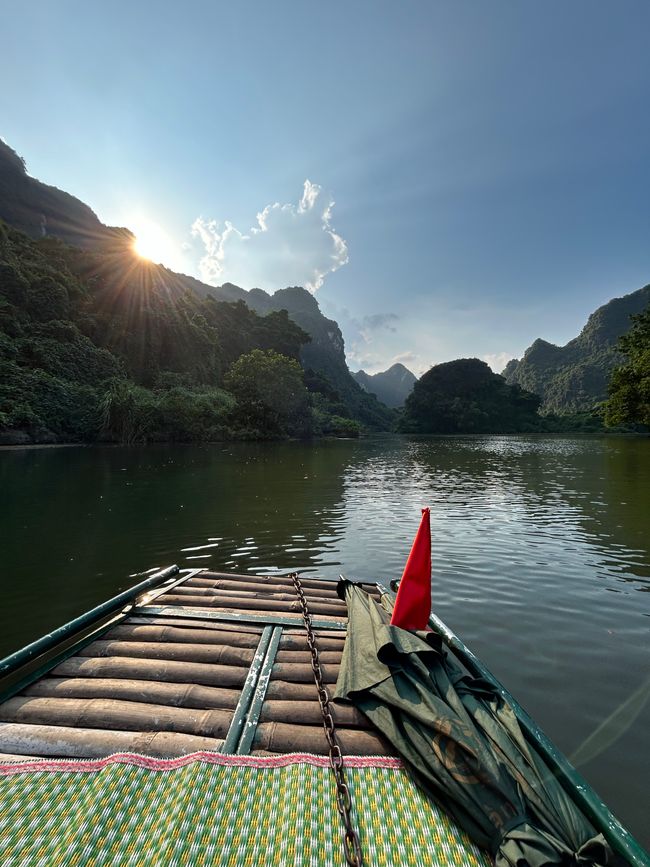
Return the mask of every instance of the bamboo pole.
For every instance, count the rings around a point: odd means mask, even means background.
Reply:
[[[243,621],[239,622],[222,621],[207,619],[153,615],[137,613],[128,618],[124,623],[132,625],[144,625],[173,626],[190,630],[201,629],[256,635],[258,642],[264,627],[253,623]]]
[[[218,708],[234,710],[239,700],[240,690],[180,683],[167,683],[148,680],[90,677],[75,678],[53,677],[45,677],[25,689],[22,695],[46,697],[93,698],[120,699],[130,701],[181,707],[205,709]]]
[[[93,658],[71,657],[54,668],[51,673],[55,676],[92,677],[139,679],[220,687],[242,687],[246,679],[247,668],[241,667],[163,660],[135,659],[123,657]]]
[[[180,586],[173,588],[173,594],[184,596],[202,596],[227,599],[232,598],[252,600],[267,599],[282,602],[293,602],[297,598],[295,593],[274,591],[267,589],[246,590],[242,589],[231,590],[206,587],[192,585],[192,586]],[[347,611],[345,603],[337,597],[329,597],[321,598],[317,597],[309,601],[311,605],[316,604],[327,605],[338,610],[344,615]]]
[[[314,675],[311,664],[304,664],[280,662],[273,665],[272,679],[284,680],[295,683],[307,683],[314,684]],[[337,680],[340,666],[336,665],[321,665],[323,676],[324,683],[333,684]]]
[[[264,703],[260,717],[260,722],[276,721],[286,723],[294,723],[312,725],[322,725],[322,712],[318,700],[298,700],[294,701],[269,699],[267,694],[267,699]],[[330,706],[335,725],[359,729],[371,729],[372,725],[366,716],[354,707],[340,704],[331,704]],[[314,689],[311,694],[315,694]]]
[[[266,700],[301,701],[309,701],[314,699],[317,695],[316,687],[312,677],[312,682],[299,683],[278,679],[274,679],[269,682],[266,694]],[[330,685],[330,694],[333,692]]]
[[[255,654],[254,648],[231,647],[227,645],[194,645],[183,643],[131,641],[112,641],[98,640],[81,649],[77,656],[84,657],[124,657],[155,660],[162,659],[194,663],[206,663],[249,668]]]
[[[284,585],[293,588],[293,580],[287,575],[269,575],[226,573],[204,570],[200,574],[203,579],[221,579],[246,582],[253,581],[266,584]],[[310,578],[301,576],[300,581],[304,589],[315,589],[332,587],[334,592],[338,582],[326,579]],[[366,591],[379,598],[380,592],[375,583],[360,582]]]
[[[259,634],[234,632],[204,629],[188,629],[162,625],[141,625],[128,623],[114,627],[102,637],[108,641],[122,639],[127,641],[183,643],[213,645],[228,645],[232,647],[247,648],[255,648],[259,642]]]
[[[200,573],[202,578],[215,580],[213,579],[231,580],[241,582],[247,582],[254,581],[258,583],[269,585],[279,585],[293,587],[293,580],[287,575],[269,575],[225,573],[206,570]],[[300,577],[301,583],[305,588],[319,588],[331,586],[335,590],[337,582],[324,579],[306,578]]]
[[[273,591],[280,592],[288,592],[290,588],[285,584],[273,585],[253,580],[244,582],[221,579],[207,579],[199,575],[188,580],[181,586],[188,587],[200,587],[218,590],[260,592],[268,593]],[[330,589],[320,588],[310,588],[304,593],[308,599],[339,600],[334,588]]]
[[[305,629],[299,632],[295,632],[287,630],[284,631],[280,642],[280,649],[288,651],[299,650],[303,651],[308,649],[306,634]],[[328,651],[336,651],[342,654],[345,636],[345,633],[341,633],[341,639],[330,631],[325,638],[323,633],[316,633],[319,650]]]
[[[98,698],[93,699],[41,697],[14,697],[4,703],[1,710],[3,722],[67,726],[79,728],[106,728],[133,731],[158,731],[179,732],[215,738],[224,738],[232,717],[232,711],[221,709],[198,709],[164,706],[147,703]]]
[[[311,653],[307,650],[290,650],[280,649],[276,656],[276,662],[282,662],[300,664],[311,664]],[[321,650],[320,641],[318,645],[319,651],[319,659],[322,664],[340,665],[342,657],[342,650]]]
[[[171,758],[202,750],[218,751],[223,742],[219,739],[173,732],[141,732],[75,728],[66,726],[33,725],[14,723],[0,723],[0,742],[5,750],[20,755],[78,758],[102,758],[118,752],[131,752],[159,758]]]
[[[307,752],[318,754],[327,754],[329,749],[322,725],[318,726],[295,725],[276,722],[265,722],[258,726],[253,744],[254,749],[269,750],[276,753]],[[351,755],[393,755],[392,750],[385,740],[378,735],[371,732],[340,729],[337,733],[343,754]]]
[[[213,596],[194,596],[172,593],[159,596],[157,602],[161,605],[176,605],[199,608],[204,607],[218,607],[228,609],[246,609],[248,614],[253,613],[250,599],[246,598]],[[264,612],[273,611],[287,613],[300,613],[300,607],[297,599],[285,602],[260,597],[255,600],[255,611]],[[343,618],[348,610],[343,611],[337,606],[326,603],[314,603],[310,605],[311,613],[332,615]]]

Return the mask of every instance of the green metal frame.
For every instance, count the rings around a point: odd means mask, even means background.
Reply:
[[[432,613],[428,623],[472,675],[488,680],[513,709],[525,736],[536,748],[567,793],[598,830],[602,832],[614,849],[635,867],[649,867],[650,861],[645,850],[612,813],[589,784],[577,771],[527,712],[480,660],[442,620]],[[377,589],[393,603],[396,595],[378,582]],[[393,581],[390,588],[397,589],[400,581]]]
[[[275,625],[273,630],[264,660],[262,664],[254,694],[236,751],[237,755],[245,755],[249,754],[254,739],[262,708],[282,634],[283,627]]]
[[[258,645],[227,734],[220,752],[231,754],[235,753],[243,731],[247,716],[258,682],[260,674],[274,629],[272,625],[267,625],[264,629]]]
[[[239,614],[208,609],[167,606],[145,606],[138,609],[138,614],[151,616],[196,619],[205,619],[230,622],[242,622],[263,625],[272,624],[299,628],[303,626],[302,619],[286,617],[272,614],[264,615],[246,614],[244,610]],[[312,623],[314,628],[321,629],[345,631],[348,623],[313,618]]]
[[[187,580],[203,569],[183,570],[185,574],[180,574],[179,566],[172,566],[159,571],[120,594],[58,628],[0,662],[0,702],[6,701],[43,676],[59,664],[103,635],[116,624],[124,621],[132,614],[140,611],[135,602],[142,593],[146,593],[145,600],[150,601]],[[45,657],[42,663],[33,668],[29,666],[41,656]],[[18,675],[22,667],[27,673],[14,679],[13,675]],[[176,575],[180,576],[175,580],[165,584]],[[64,649],[54,652],[63,643]],[[104,620],[114,611],[114,616]],[[91,628],[98,623],[97,628]]]

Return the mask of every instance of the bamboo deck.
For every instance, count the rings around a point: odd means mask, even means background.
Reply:
[[[299,603],[290,578],[278,576],[233,575],[194,569],[134,605],[127,616],[118,616],[81,646],[0,705],[0,760],[15,757],[100,758],[119,752],[134,752],[158,758],[171,758],[202,750],[273,755],[292,752],[327,753],[327,748]],[[331,687],[336,681],[344,643],[347,612],[331,581],[303,578],[302,583],[313,617],[325,680]],[[343,752],[349,755],[393,755],[390,746],[372,730],[365,717],[352,707],[332,706]]]

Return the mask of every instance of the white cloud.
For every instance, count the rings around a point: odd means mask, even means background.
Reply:
[[[331,221],[334,200],[322,193],[321,187],[306,180],[299,204],[268,204],[257,216],[257,224],[244,233],[227,221],[222,226],[216,221],[197,218],[192,227],[192,233],[201,239],[205,248],[205,254],[198,265],[202,279],[212,285],[231,282],[248,289],[256,286],[270,291],[298,284],[313,292],[321,286],[326,276],[348,262],[348,251],[346,241],[334,231]]]
[[[481,357],[489,365],[493,372],[497,373],[501,373],[510,359],[515,357],[512,353],[504,352],[500,352],[498,353],[486,354]]]

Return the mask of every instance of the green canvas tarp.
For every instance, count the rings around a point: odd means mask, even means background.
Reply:
[[[478,845],[494,855],[496,867],[542,867],[578,865],[582,867],[626,864],[584,817],[525,739],[513,710],[488,681],[471,677],[444,649],[437,633],[407,631],[390,625],[388,612],[356,584],[342,579],[338,592],[347,603],[349,620],[345,646],[334,701],[350,701],[361,710],[396,748],[421,788],[461,826]]]

